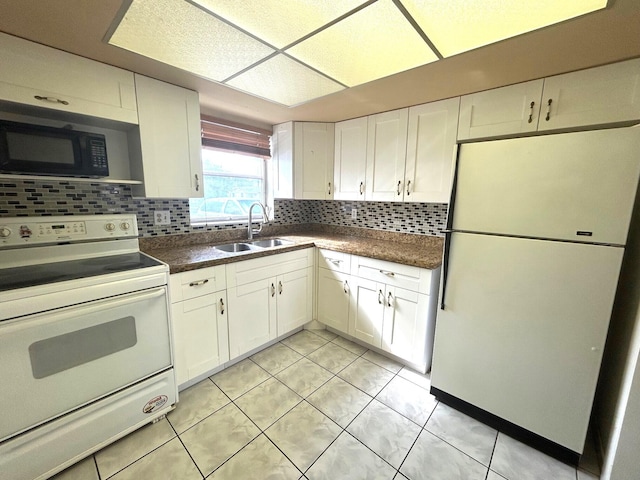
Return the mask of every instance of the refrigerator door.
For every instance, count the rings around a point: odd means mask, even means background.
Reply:
[[[579,453],[582,452],[623,254],[623,248],[605,246],[460,233],[453,233],[452,237],[448,284],[444,293],[445,310],[438,310],[432,372],[432,386]]]
[[[458,163],[457,185],[452,228],[457,230],[619,245],[625,244],[640,171],[640,127],[581,132],[475,143],[461,145]]]

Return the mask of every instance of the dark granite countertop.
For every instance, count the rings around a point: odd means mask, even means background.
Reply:
[[[177,273],[254,258],[301,249],[315,247],[430,269],[438,268],[442,261],[443,237],[416,235],[350,227],[338,227],[314,224],[306,224],[287,227],[266,227],[262,233],[253,240],[277,237],[289,240],[292,244],[257,250],[229,253],[215,249],[214,245],[246,241],[246,232],[242,230],[197,233],[148,238],[140,238],[140,247],[142,251],[168,264],[172,273]]]

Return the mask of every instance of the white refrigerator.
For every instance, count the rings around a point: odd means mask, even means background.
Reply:
[[[582,454],[640,173],[640,127],[631,127],[472,143],[460,145],[449,216],[436,329],[431,383],[433,394],[496,424],[551,453],[575,461]]]

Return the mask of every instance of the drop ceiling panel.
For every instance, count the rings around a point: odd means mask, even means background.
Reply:
[[[227,82],[226,84],[260,97],[289,106],[295,105],[342,90],[343,86],[325,77],[283,54],[279,54]],[[296,80],[291,82],[291,78]]]
[[[219,20],[196,6],[182,0],[134,0],[110,39],[109,43],[182,69],[211,80],[221,81],[262,59],[273,53],[273,49]]]
[[[278,48],[286,47],[295,41],[320,28],[366,2],[365,0],[334,0],[330,1],[306,0],[261,0],[248,3],[236,0],[191,0],[195,3],[220,16],[226,20]]]
[[[391,0],[380,0],[287,50],[294,57],[348,86],[354,86],[410,69],[437,60],[434,53]]]
[[[607,0],[457,0],[400,0],[406,9],[444,57],[450,56],[544,27],[606,7]]]

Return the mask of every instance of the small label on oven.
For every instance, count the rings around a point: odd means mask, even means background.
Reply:
[[[159,409],[165,405],[168,399],[167,395],[160,395],[153,398],[147,402],[143,408],[143,413],[148,414],[153,412]]]

